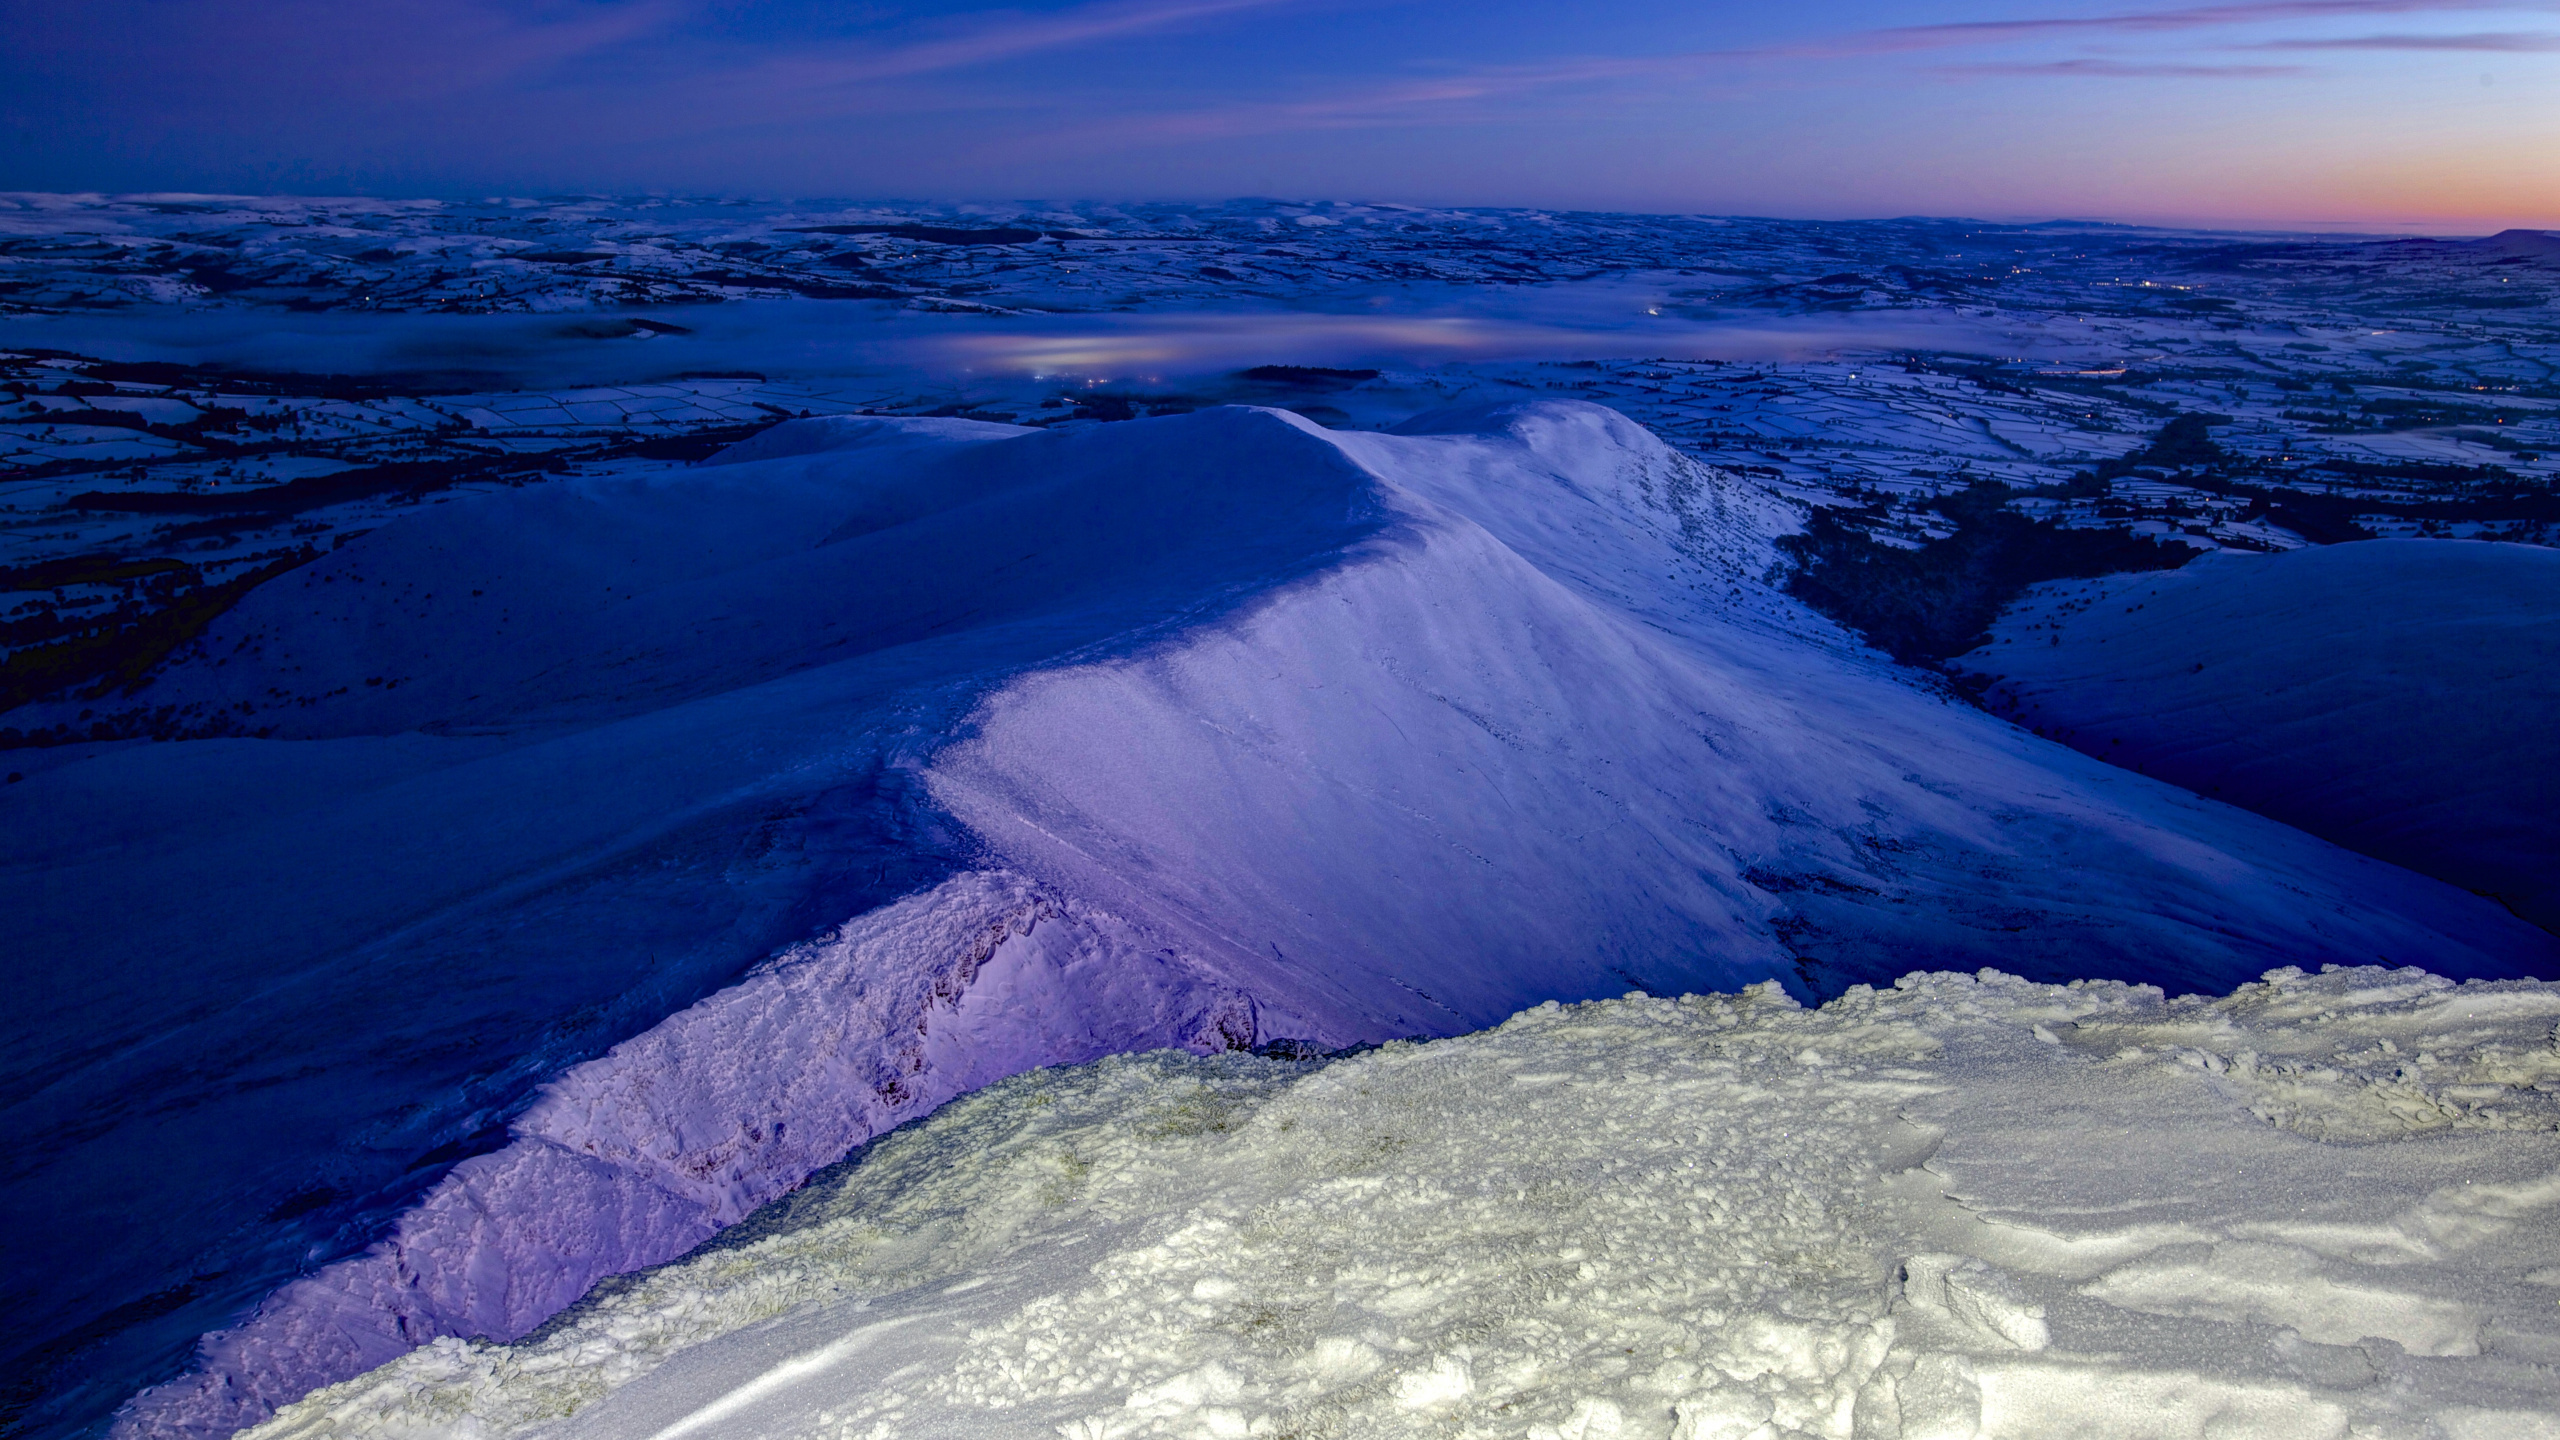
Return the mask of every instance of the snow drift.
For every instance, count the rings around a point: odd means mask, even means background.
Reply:
[[[2549,1436],[2560,1426],[2548,1365],[2560,1355],[2560,1136],[2552,986],[2474,982],[2372,968],[2275,972],[2226,999],[2169,1001],[2153,988],[1924,974],[1803,1011],[1771,984],[1734,996],[1539,1006],[1488,1032],[1316,1066],[1159,1052],[1008,1080],[884,1141],[712,1249],[600,1295],[518,1347],[445,1340],[287,1409],[254,1440],[627,1440],[707,1434],[895,1440],[1234,1435],[1633,1437],[2138,1437]]]
[[[1296,1050],[1476,1029],[1543,1000],[1728,989],[1776,978],[1810,995],[1935,965],[2221,989],[2277,964],[2416,962],[2454,976],[2550,973],[2556,942],[2473,896],[2043,742],[1921,687],[1766,584],[1788,509],[1594,406],[1547,403],[1426,416],[1391,435],[1332,434],[1285,413],[1233,408],[1058,434],[935,421],[796,422],[701,468],[649,481],[572,484],[443,508],[371,535],[240,607],[150,698],[236,716],[275,748],[438,743],[484,747],[419,788],[291,827],[300,861],[352,867],[332,846],[393,828],[401,803],[429,803],[441,829],[390,846],[403,865],[286,937],[313,984],[396,915],[411,959],[464,977],[648,944],[648,926],[603,924],[590,894],[644,898],[662,914],[725,899],[726,873],[665,863],[670,829],[766,826],[769,883],[793,898],[690,952],[699,978],[829,897],[848,901],[822,935],[551,1081],[498,1150],[454,1164],[361,1254],[318,1268],[206,1343],[197,1372],[134,1400],[125,1434],[220,1434],[437,1337],[521,1338],[605,1276],[673,1259],[870,1136],[1022,1069],[1153,1047]],[[532,860],[575,874],[603,854],[623,867],[609,892],[501,884]],[[326,1070],[265,1100],[349,1126]],[[32,776],[56,789],[152,761],[126,749]],[[176,920],[70,912],[57,885],[51,921],[65,937]],[[469,1004],[422,983],[401,1005]]]
[[[2445,540],[2386,540],[2260,556],[2214,555],[2175,572],[2045,586],[2002,619],[1990,643],[1958,662],[1996,679],[1990,703],[2076,747],[2498,899],[2546,929],[2560,925],[2560,732],[2549,722],[2560,709],[2560,552],[2536,546]]]

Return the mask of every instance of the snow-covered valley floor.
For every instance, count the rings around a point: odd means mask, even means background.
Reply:
[[[2166,1000],[2153,988],[1927,974],[1802,1010],[1771,983],[1734,995],[1538,1006],[1487,1032],[1316,1064],[1160,1051],[1004,1080],[884,1139],[699,1255],[617,1283],[516,1347],[448,1339],[288,1408],[252,1440],[331,1440],[1024,1437],[1423,1435],[1718,1440],[1793,1437],[2515,1437],[2560,1435],[2560,1040],[2560,991],[2534,982],[2468,983],[2371,968],[2277,972],[2225,999]]]

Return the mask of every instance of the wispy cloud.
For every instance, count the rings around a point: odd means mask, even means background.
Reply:
[[[699,0],[365,0],[259,0],[255,4],[166,3],[162,0],[85,0],[78,6],[27,6],[6,21],[15,59],[39,61],[59,73],[93,73],[109,78],[122,105],[137,111],[173,97],[234,94],[246,108],[308,106],[328,96],[375,104],[414,103],[533,78],[599,54],[664,38],[689,20]]]
[[[38,52],[86,50],[89,66],[128,77],[137,63],[155,68],[157,89],[206,94],[242,89],[245,106],[412,105],[488,92],[512,92],[508,104],[545,88],[595,93],[601,86],[650,97],[634,124],[679,126],[711,113],[786,123],[870,108],[884,85],[1207,24],[1248,13],[1321,0],[1098,0],[1049,11],[995,10],[940,21],[909,22],[863,36],[738,40],[712,26],[714,0],[253,0],[83,0],[81,7],[44,6],[47,23],[10,37]],[[167,32],[162,43],[125,55],[124,36],[156,27]]]
[[[965,21],[894,39],[796,45],[788,53],[717,57],[655,84],[649,113],[629,116],[621,123],[631,139],[699,141],[852,118],[902,113],[984,111],[1005,106],[1035,107],[1040,86],[998,100],[992,92],[958,87],[941,78],[1036,56],[1214,23],[1260,10],[1309,4],[1318,0],[1100,0],[1043,15],[1013,11],[979,12]]]
[[[1459,109],[1471,102],[1500,100],[1577,83],[1660,72],[1649,62],[1597,58],[1587,62],[1473,71],[1456,75],[1398,81],[1306,100],[1259,102],[1128,117],[1074,132],[1077,143],[1105,139],[1175,141],[1327,129],[1356,128],[1410,118],[1419,111]]]
[[[1540,65],[1482,67],[1447,76],[1397,81],[1301,101],[1256,102],[1121,117],[1052,138],[1079,144],[1165,142],[1409,122],[1433,111],[1465,112],[1469,102],[1496,101],[1596,82],[1642,78],[1683,79],[1760,64],[1858,58],[2107,35],[2170,35],[2281,22],[2361,17],[2556,8],[2544,0],[2238,0],[2228,3],[2110,14],[1885,27],[1760,47],[1692,51],[1650,56],[1586,57]],[[2303,66],[2079,57],[1934,67],[1940,72],[2027,77],[2272,79],[2313,74]],[[2264,42],[2259,48],[2541,49],[2543,36],[2469,36],[2482,44],[2427,43],[2432,37],[2378,37],[2341,41]],[[2404,47],[2383,43],[2403,38],[2417,41]]]
[[[2351,50],[2537,53],[2560,51],[2560,34],[2521,32],[2494,32],[2465,34],[2382,34],[2352,37],[2279,40],[2234,47],[2239,49],[2297,51]]]
[[[2088,57],[2038,62],[1990,62],[1936,67],[1939,73],[1972,76],[2008,76],[2031,77],[2260,79],[2290,77],[2313,73],[2308,67],[2276,65],[2229,65],[2123,61]]]
[[[897,79],[997,63],[1034,54],[1193,25],[1286,3],[1294,0],[1107,0],[1044,16],[1030,16],[1012,12],[976,16],[964,31],[887,46],[847,47],[826,53],[801,56],[766,67],[768,77],[798,84],[841,85]]]
[[[685,0],[630,0],[609,6],[556,4],[499,8],[485,4],[425,6],[419,9],[444,12],[435,19],[420,18],[420,30],[442,24],[465,32],[472,44],[418,50],[422,71],[441,70],[448,86],[491,84],[566,64],[592,55],[664,35],[687,19],[693,7]]]
[[[2093,34],[2165,34],[2293,20],[2390,15],[2551,8],[2546,5],[2517,5],[2514,0],[2244,0],[2233,3],[2101,15],[1942,23],[1877,29],[1752,52],[1771,55],[1804,56],[1864,54],[1955,47]]]

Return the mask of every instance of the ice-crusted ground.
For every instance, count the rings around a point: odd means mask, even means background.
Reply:
[[[1486,1032],[1317,1064],[1161,1051],[1022,1075],[945,1106],[681,1262],[614,1284],[516,1347],[449,1339],[285,1409],[254,1440],[607,1437],[1391,1436],[1618,1437],[2512,1437],[2560,1435],[2560,988],[2370,968],[2277,971],[2227,997],[2166,999],[2153,987],[1924,973],[1802,1010],[1771,984],[1728,995],[1537,1006]]]

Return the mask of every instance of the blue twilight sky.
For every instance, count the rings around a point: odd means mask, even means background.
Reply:
[[[2480,228],[2560,224],[2560,0],[2250,0],[2201,5],[2123,0],[1809,0],[1788,6],[1697,0],[1473,0],[1037,0],[1012,5],[865,0],[0,0],[0,189],[431,194],[670,191],[770,196],[1207,198],[1266,195],[1836,217],[1915,214]]]

